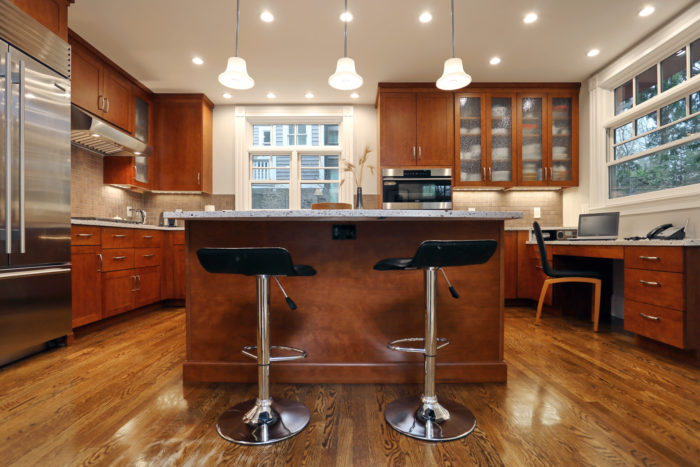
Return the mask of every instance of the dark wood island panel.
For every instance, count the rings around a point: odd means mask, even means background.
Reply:
[[[335,219],[318,220],[288,219],[187,219],[187,352],[183,375],[184,381],[255,382],[257,375],[255,362],[242,355],[241,347],[256,343],[256,277],[208,274],[199,264],[195,253],[201,247],[248,247],[281,246],[289,250],[295,262],[314,266],[317,276],[280,278],[288,293],[300,307],[295,311],[289,310],[277,285],[271,283],[271,344],[304,348],[309,358],[296,362],[278,362],[271,366],[272,381],[294,383],[417,383],[423,380],[423,356],[390,351],[386,342],[403,337],[421,337],[424,331],[424,291],[422,271],[374,272],[373,265],[382,258],[412,256],[420,242],[429,239],[495,239],[500,243],[496,254],[484,265],[447,269],[448,276],[462,296],[457,301],[450,296],[443,278],[438,278],[438,335],[449,339],[452,343],[440,351],[438,361],[438,382],[505,382],[507,374],[503,354],[503,249],[504,231],[503,220],[465,219],[374,219],[341,220]],[[332,226],[339,224],[356,225],[356,240],[332,240]]]

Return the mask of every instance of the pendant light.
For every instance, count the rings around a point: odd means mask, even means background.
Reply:
[[[345,91],[359,88],[363,83],[363,78],[356,72],[354,59],[347,57],[347,50],[348,22],[350,21],[345,20],[344,39],[344,56],[337,61],[337,67],[335,73],[329,77],[328,81],[330,86],[336,89]],[[345,0],[345,12],[347,12],[347,0]]]
[[[239,90],[246,90],[254,87],[254,80],[248,75],[246,63],[244,59],[238,56],[239,19],[240,13],[239,0],[236,0],[236,37],[235,56],[228,58],[227,66],[225,71],[219,75],[218,79],[220,83],[227,87]]]
[[[446,90],[454,90],[462,88],[468,85],[472,82],[472,78],[464,70],[461,58],[455,58],[454,31],[454,0],[451,0],[452,43],[452,56],[444,62],[444,70],[442,76],[437,80],[436,85],[439,89]]]

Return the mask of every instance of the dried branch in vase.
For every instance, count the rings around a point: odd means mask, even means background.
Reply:
[[[368,159],[371,152],[369,146],[366,146],[364,150],[363,156],[361,157],[356,165],[351,162],[347,161],[342,161],[344,166],[342,170],[346,172],[352,173],[355,183],[357,187],[361,188],[362,186],[363,175],[365,170],[365,165],[372,175],[374,172],[375,166],[371,165],[367,165]],[[344,178],[340,183],[340,186],[342,186],[345,180]]]

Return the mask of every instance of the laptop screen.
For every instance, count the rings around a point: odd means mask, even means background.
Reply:
[[[578,233],[578,237],[606,237],[617,238],[618,234],[619,220],[619,212],[608,212],[610,213],[590,214],[583,214],[579,215]]]

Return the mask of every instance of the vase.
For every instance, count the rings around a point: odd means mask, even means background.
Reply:
[[[363,209],[362,193],[362,189],[361,187],[357,187],[356,197],[355,202],[355,204],[354,208],[357,209]]]

